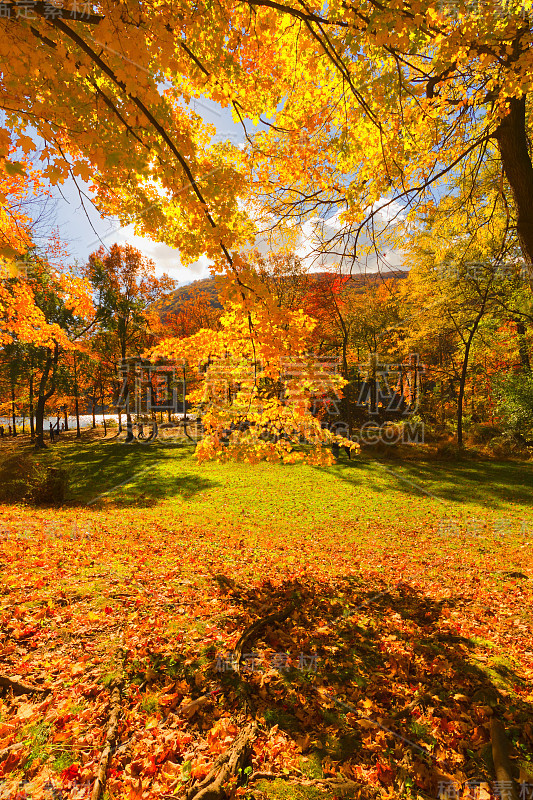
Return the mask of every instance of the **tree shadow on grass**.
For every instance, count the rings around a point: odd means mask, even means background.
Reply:
[[[148,507],[156,505],[163,500],[174,497],[180,497],[184,500],[189,500],[195,495],[219,485],[218,483],[187,470],[188,462],[193,469],[191,458],[195,449],[188,444],[164,443],[153,442],[149,445],[135,443],[131,446],[113,442],[96,447],[79,448],[64,457],[64,461],[73,472],[68,505],[97,507],[101,502],[112,503],[119,506],[137,506]],[[174,468],[178,465],[181,473],[176,476]]]
[[[464,504],[485,504],[489,509],[496,510],[511,503],[518,503],[533,506],[533,466],[525,463],[481,461],[473,463],[470,459],[456,463],[428,461],[390,461],[383,458],[374,458],[370,455],[349,461],[343,459],[332,468],[315,467],[319,471],[325,469],[332,471],[341,480],[356,487],[366,480],[369,471],[379,470],[390,489],[411,495],[425,496],[429,495],[441,500]]]
[[[397,787],[408,775],[419,789],[436,797],[438,783],[451,774],[478,781],[493,780],[490,770],[489,722],[491,713],[505,720],[505,725],[521,730],[533,713],[533,706],[522,699],[519,690],[526,687],[510,661],[501,670],[491,664],[492,651],[489,646],[458,634],[452,614],[454,599],[436,600],[399,581],[395,588],[384,586],[370,591],[354,575],[335,584],[321,584],[306,578],[276,588],[261,586],[235,596],[244,607],[239,630],[294,601],[298,614],[264,630],[249,646],[239,675],[230,668],[211,667],[209,675],[220,684],[228,704],[238,698],[246,702],[258,718],[281,729],[311,752],[310,759],[319,759],[322,769],[341,769],[350,780],[367,773],[374,781]],[[307,668],[316,653],[316,672]],[[226,624],[235,625],[235,614],[231,613]],[[529,746],[526,738],[519,733],[523,747]],[[290,654],[284,666],[282,653]]]

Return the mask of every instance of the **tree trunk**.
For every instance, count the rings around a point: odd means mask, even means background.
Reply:
[[[104,400],[103,389],[102,390],[101,398],[102,414],[102,418],[104,430],[104,438],[106,437],[107,433],[107,428],[105,414],[104,404]]]
[[[533,280],[533,167],[529,153],[526,129],[526,98],[524,94],[521,98],[509,98],[509,112],[502,120],[495,133],[495,138],[498,144],[504,172],[512,191],[517,217],[517,232],[523,256],[530,269],[530,280]]]
[[[126,416],[126,443],[130,443],[134,441],[135,437],[133,433],[133,427],[132,418],[130,410],[129,374],[129,366],[128,369],[128,377],[124,386],[124,393]],[[122,364],[123,366],[126,359],[126,345],[125,341],[121,341],[121,348]],[[119,410],[119,432],[121,431],[120,412]]]
[[[474,328],[470,333],[466,345],[460,379],[459,391],[457,403],[457,443],[459,447],[463,447],[463,402],[466,378],[467,374],[469,355],[471,344],[475,332]]]
[[[520,319],[516,319],[518,345],[520,358],[521,367],[524,371],[531,372],[531,367],[530,360],[525,336],[526,332],[526,328],[524,322]]]
[[[46,387],[51,369],[57,365],[59,354],[58,346],[56,344],[53,356],[50,348],[46,348],[46,360],[39,384],[39,390],[36,414],[36,438],[35,445],[37,449],[45,448],[43,428],[45,407],[46,403],[55,392],[55,374],[53,373],[51,388],[46,393]]]
[[[64,411],[64,427],[65,431],[68,431],[68,418],[67,409],[65,406]]]
[[[74,377],[74,383],[75,405],[76,427],[77,432],[76,434],[76,438],[81,438],[80,424],[79,413],[79,394],[77,378],[77,366],[76,355],[75,351],[73,355]]]
[[[483,315],[484,314],[489,288],[487,288],[480,310],[469,332],[468,338],[465,347],[465,352],[461,371],[459,391],[457,403],[457,443],[459,447],[463,447],[463,402],[470,350],[473,339]]]
[[[11,380],[11,397],[12,415],[13,437],[17,436],[16,424],[15,407],[15,388],[14,379],[12,375]]]
[[[93,396],[92,407],[92,428],[95,429],[96,427],[96,400],[95,396]]]
[[[374,351],[369,353],[370,367],[370,402],[369,415],[370,419],[376,419],[379,413],[379,380],[377,376],[377,353]]]
[[[135,437],[133,431],[133,425],[131,413],[129,411],[129,407],[127,404],[126,411],[126,415],[127,423],[126,428],[127,434],[125,442],[128,443],[134,441]],[[128,402],[129,404],[129,397]]]
[[[419,408],[421,400],[421,367],[419,361],[419,357],[416,353],[413,358],[414,364],[414,382],[413,386],[414,392],[414,409],[416,412]]]
[[[46,379],[43,385],[43,378],[41,378],[39,395],[38,395],[36,411],[36,426],[35,445],[37,449],[45,448],[46,446],[44,442],[43,429],[44,416],[45,402],[46,402],[44,392],[41,392],[41,385],[43,388],[46,383]]]
[[[184,366],[183,369],[183,375],[182,390],[183,394],[182,403],[182,416],[183,420],[184,434],[187,435],[186,409],[186,395],[187,391],[186,380],[186,371]]]
[[[340,403],[340,408],[344,419],[339,421],[343,423],[348,427],[348,436],[351,437],[352,431],[351,406],[351,383],[349,382],[343,387],[343,397]],[[342,377],[349,381],[348,351],[348,332],[345,326],[343,324],[342,358]]]
[[[29,404],[30,426],[30,437],[32,444],[35,440],[34,413],[34,384],[33,361],[33,354],[32,356],[30,366],[29,396]]]

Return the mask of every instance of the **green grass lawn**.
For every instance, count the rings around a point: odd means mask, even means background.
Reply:
[[[69,502],[87,504],[104,492],[110,491],[109,499],[118,503],[177,508],[185,520],[210,520],[223,516],[242,526],[247,516],[253,517],[254,524],[285,528],[289,519],[296,528],[306,528],[311,524],[383,522],[406,529],[419,528],[421,524],[433,524],[441,517],[460,520],[479,518],[486,522],[504,518],[512,521],[511,528],[519,530],[522,522],[533,522],[533,467],[527,463],[465,460],[457,463],[432,461],[394,461],[374,458],[371,453],[348,460],[345,456],[336,466],[321,468],[299,465],[196,464],[191,444],[120,445],[99,440],[84,444],[68,443],[61,448],[61,457],[71,476]]]
[[[336,466],[323,468],[304,465],[213,463],[197,464],[192,443],[158,443],[128,446],[111,440],[89,439],[80,442],[70,439],[38,456],[46,462],[61,463],[68,471],[69,485],[65,509],[97,514],[119,508],[133,526],[141,508],[142,517],[231,530],[251,537],[260,530],[312,537],[314,531],[334,531],[355,540],[379,529],[382,540],[406,533],[430,532],[451,545],[486,540],[498,547],[504,541],[524,542],[533,535],[533,467],[527,463],[485,460],[452,462],[375,458],[370,450],[350,461],[344,455]]]
[[[412,562],[436,562],[444,556],[456,559],[459,567],[478,562],[487,552],[504,566],[511,561],[518,569],[533,535],[533,467],[526,463],[467,459],[457,462],[374,457],[370,450],[350,461],[344,454],[337,465],[325,468],[301,465],[222,463],[196,463],[193,443],[158,443],[128,446],[109,440],[88,438],[81,442],[63,440],[59,446],[38,456],[43,460],[62,464],[69,474],[69,488],[65,505],[60,511],[44,510],[34,514],[68,521],[79,518],[96,526],[119,520],[127,531],[192,529],[257,544],[258,552],[275,552],[282,559],[285,539],[291,538],[291,558],[297,563],[305,564],[309,547],[321,541],[340,552],[353,545],[394,554],[409,554]],[[302,549],[292,549],[300,540]]]

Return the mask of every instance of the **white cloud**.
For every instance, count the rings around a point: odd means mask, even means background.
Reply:
[[[358,259],[352,257],[356,239],[348,232],[340,210],[326,219],[317,216],[308,220],[299,228],[289,224],[288,232],[278,231],[277,235],[269,231],[270,226],[275,227],[273,219],[261,209],[247,207],[249,211],[266,233],[257,235],[253,245],[263,256],[284,246],[299,257],[308,271],[332,270],[340,268],[342,272],[355,274],[362,273],[383,272],[405,268],[403,253],[386,244],[386,235],[381,237],[383,243],[381,247],[373,246],[369,235],[358,236],[357,247]],[[372,222],[373,229],[377,237],[395,220],[403,216],[401,207],[384,196],[372,206],[372,210],[377,211]],[[291,237],[292,230],[293,246],[286,246]]]
[[[308,269],[313,270],[340,268],[341,272],[355,274],[400,269],[404,268],[404,257],[400,251],[384,246],[383,249],[370,247],[370,239],[362,234],[357,243],[358,259],[353,258],[355,243],[354,237],[346,231],[339,212],[327,219],[315,218],[304,223],[296,252]],[[378,214],[377,227],[383,222],[383,218]]]
[[[135,236],[133,224],[119,229],[115,232],[112,242],[121,245],[128,244],[136,248],[147,257],[153,260],[156,266],[156,274],[160,277],[164,272],[182,284],[210,276],[209,261],[206,256],[201,256],[195,263],[188,267],[184,266],[181,262],[178,250],[162,243],[156,242],[144,237]]]

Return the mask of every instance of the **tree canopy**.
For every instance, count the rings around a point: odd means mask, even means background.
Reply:
[[[404,357],[398,335],[387,335],[388,328],[401,329],[399,312],[384,290],[377,294],[374,318],[356,296],[333,290],[313,299],[299,277],[295,246],[305,221],[334,220],[322,246],[345,268],[373,253],[379,268],[384,250],[394,247],[416,262],[428,230],[435,241],[428,252],[431,262],[453,257],[460,265],[474,252],[494,260],[506,256],[529,268],[533,261],[533,169],[529,150],[531,62],[531,30],[529,2],[482,4],[428,0],[368,0],[315,4],[270,0],[228,0],[193,4],[167,0],[108,2],[84,4],[5,3],[0,25],[0,46],[5,54],[0,101],[5,116],[0,141],[3,172],[15,198],[23,180],[44,180],[61,185],[68,177],[87,183],[99,210],[134,225],[136,232],[177,247],[184,264],[204,254],[226,278],[219,299],[225,310],[220,321],[198,302],[190,309],[202,324],[178,325],[152,338],[153,354],[177,355],[197,347],[249,354],[252,364],[260,356],[269,365],[320,347],[316,323],[339,327],[343,378],[349,380],[348,347],[379,346]],[[228,109],[243,129],[243,147],[213,141],[214,129],[192,110],[192,100],[205,97]],[[31,285],[20,279],[2,286],[2,301],[12,329],[18,306],[31,305]],[[521,287],[513,297],[513,324],[520,324],[522,364],[526,364],[528,303]],[[111,301],[112,285],[100,284],[99,320],[120,327],[126,318]],[[274,231],[285,247],[267,261],[252,252],[258,232]],[[8,260],[31,246],[28,240],[13,246],[17,223],[14,210],[3,256]],[[454,240],[447,252],[435,220],[446,217]],[[271,280],[287,260],[295,280]],[[485,310],[502,304],[488,285]],[[103,254],[90,258],[95,280]],[[431,264],[424,281],[423,296],[433,270]],[[254,397],[261,391],[254,371]]]
[[[492,4],[456,2],[334,2],[326,6],[257,0],[191,4],[160,1],[91,3],[89,13],[63,9],[52,13],[43,2],[24,15],[16,3],[5,4],[12,14],[0,22],[6,57],[0,101],[17,146],[29,154],[36,145],[35,131],[45,140],[40,155],[47,178],[60,183],[69,173],[87,179],[95,189],[100,207],[136,224],[138,230],[179,247],[185,261],[204,253],[231,266],[231,250],[252,234],[252,217],[237,202],[237,197],[264,204],[277,222],[334,210],[357,237],[366,225],[373,229],[402,208],[418,214],[451,179],[474,183],[486,158],[497,155],[509,189],[513,216],[524,259],[531,264],[533,249],[531,205],[533,170],[527,144],[530,121],[526,98],[531,76],[531,34],[527,3],[516,0]],[[210,129],[187,106],[192,96],[214,99],[243,122],[264,120],[269,129],[248,138],[244,152],[222,144],[210,145]],[[7,130],[2,139],[5,157],[10,146]]]

